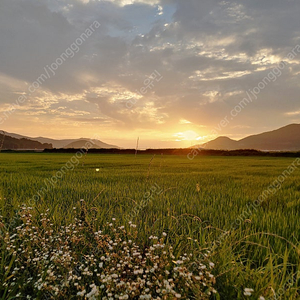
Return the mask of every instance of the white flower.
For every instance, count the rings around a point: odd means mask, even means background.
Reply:
[[[78,291],[77,296],[84,296],[86,292],[86,290],[81,291],[83,292],[79,292]]]
[[[95,297],[99,295],[99,291],[96,285],[95,284],[91,284],[90,287],[93,289],[89,292],[91,293],[86,294],[86,296],[87,298],[96,299]]]
[[[251,288],[244,288],[244,295],[247,296],[251,296],[252,292],[253,292],[255,291]]]

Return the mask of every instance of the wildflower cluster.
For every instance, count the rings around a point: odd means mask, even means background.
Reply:
[[[137,245],[137,226],[129,222],[126,227],[117,225],[115,219],[99,228],[87,220],[85,212],[81,211],[72,224],[56,228],[49,217],[49,211],[38,214],[33,208],[24,206],[20,211],[20,224],[16,226],[12,232],[7,232],[3,238],[4,244],[7,250],[5,268],[2,281],[0,285],[0,292],[12,296],[24,296],[28,299],[139,299],[209,299],[210,295],[217,292],[213,287],[215,279],[211,272],[214,266],[206,253],[199,263],[192,255],[184,254],[176,258],[172,246],[166,246],[167,234],[163,232],[162,237],[151,236],[145,246]]]

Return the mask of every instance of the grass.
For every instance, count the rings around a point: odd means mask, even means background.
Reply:
[[[101,228],[114,217],[118,226],[127,225],[129,220],[136,224],[136,243],[141,247],[149,246],[149,236],[162,236],[163,232],[167,233],[166,246],[172,247],[176,259],[187,252],[198,258],[207,250],[211,251],[210,258],[216,265],[212,271],[217,280],[214,286],[218,293],[210,298],[231,299],[257,299],[261,296],[267,299],[300,299],[299,280],[300,275],[299,260],[300,221],[299,215],[300,201],[300,168],[296,170],[286,179],[277,193],[269,197],[253,213],[242,219],[237,227],[233,225],[248,205],[258,198],[261,194],[295,159],[289,158],[232,157],[197,157],[191,161],[184,156],[158,156],[106,155],[89,155],[71,163],[72,154],[20,154],[0,154],[0,213],[7,228],[22,203],[33,206],[36,213],[42,213],[49,209],[49,215],[54,231],[59,231],[60,226],[68,226],[73,223],[76,216],[72,207],[79,207],[79,200],[83,198],[90,211],[88,218],[95,218],[95,228]],[[0,277],[4,278],[0,284],[0,299],[10,299],[4,293],[4,282],[16,263],[3,247],[1,254]],[[45,186],[45,180],[52,178],[68,162],[69,167],[63,176],[37,201],[28,201]],[[251,296],[244,296],[246,287],[254,290]],[[15,276],[15,280],[21,285],[25,278]],[[190,298],[203,299],[197,291]],[[9,230],[14,231],[12,225]]]

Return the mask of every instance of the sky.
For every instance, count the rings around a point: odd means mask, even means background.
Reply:
[[[291,123],[300,123],[300,0],[255,0],[233,1],[205,0],[0,0],[0,129],[32,137],[41,136],[60,139],[98,136],[104,142],[124,147],[134,147],[138,136],[142,148],[185,147],[202,143],[220,136],[239,139],[248,135],[276,129]]]

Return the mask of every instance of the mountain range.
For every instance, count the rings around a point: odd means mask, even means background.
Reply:
[[[249,136],[239,140],[234,140],[224,136],[219,137],[202,145],[196,145],[191,148],[205,149],[224,150],[254,149],[264,151],[300,151],[300,124],[291,124],[284,127],[271,131]],[[59,140],[42,137],[38,137],[34,138],[20,135],[18,134],[5,132],[5,136],[0,130],[0,150],[12,149],[13,150],[33,150],[37,149],[39,150],[57,148],[71,149],[72,148],[77,149],[85,147],[87,144],[89,148],[102,149],[112,149],[114,148],[121,149],[117,146],[108,144],[96,139],[83,138],[77,139],[67,139]],[[92,147],[87,143],[93,143]]]
[[[249,136],[239,140],[234,140],[224,136],[219,137],[213,140],[201,145],[196,145],[191,148],[222,150],[252,149],[264,151],[300,151],[300,124],[291,124],[284,127],[271,131]]]
[[[45,143],[41,143],[27,138],[15,138],[5,134],[1,133],[0,134],[0,151],[3,150],[36,150],[53,149],[52,144]]]
[[[59,140],[42,137],[38,137],[34,138],[12,133],[5,132],[5,137],[2,132],[0,135],[0,147],[3,141],[2,149],[13,149],[18,150],[25,149],[29,150],[40,149],[63,148],[67,149],[70,148],[75,148],[77,149],[82,148],[89,143],[93,144],[92,148],[99,149],[105,149],[120,148],[117,146],[108,144],[96,139],[83,138],[77,139],[67,139]]]

